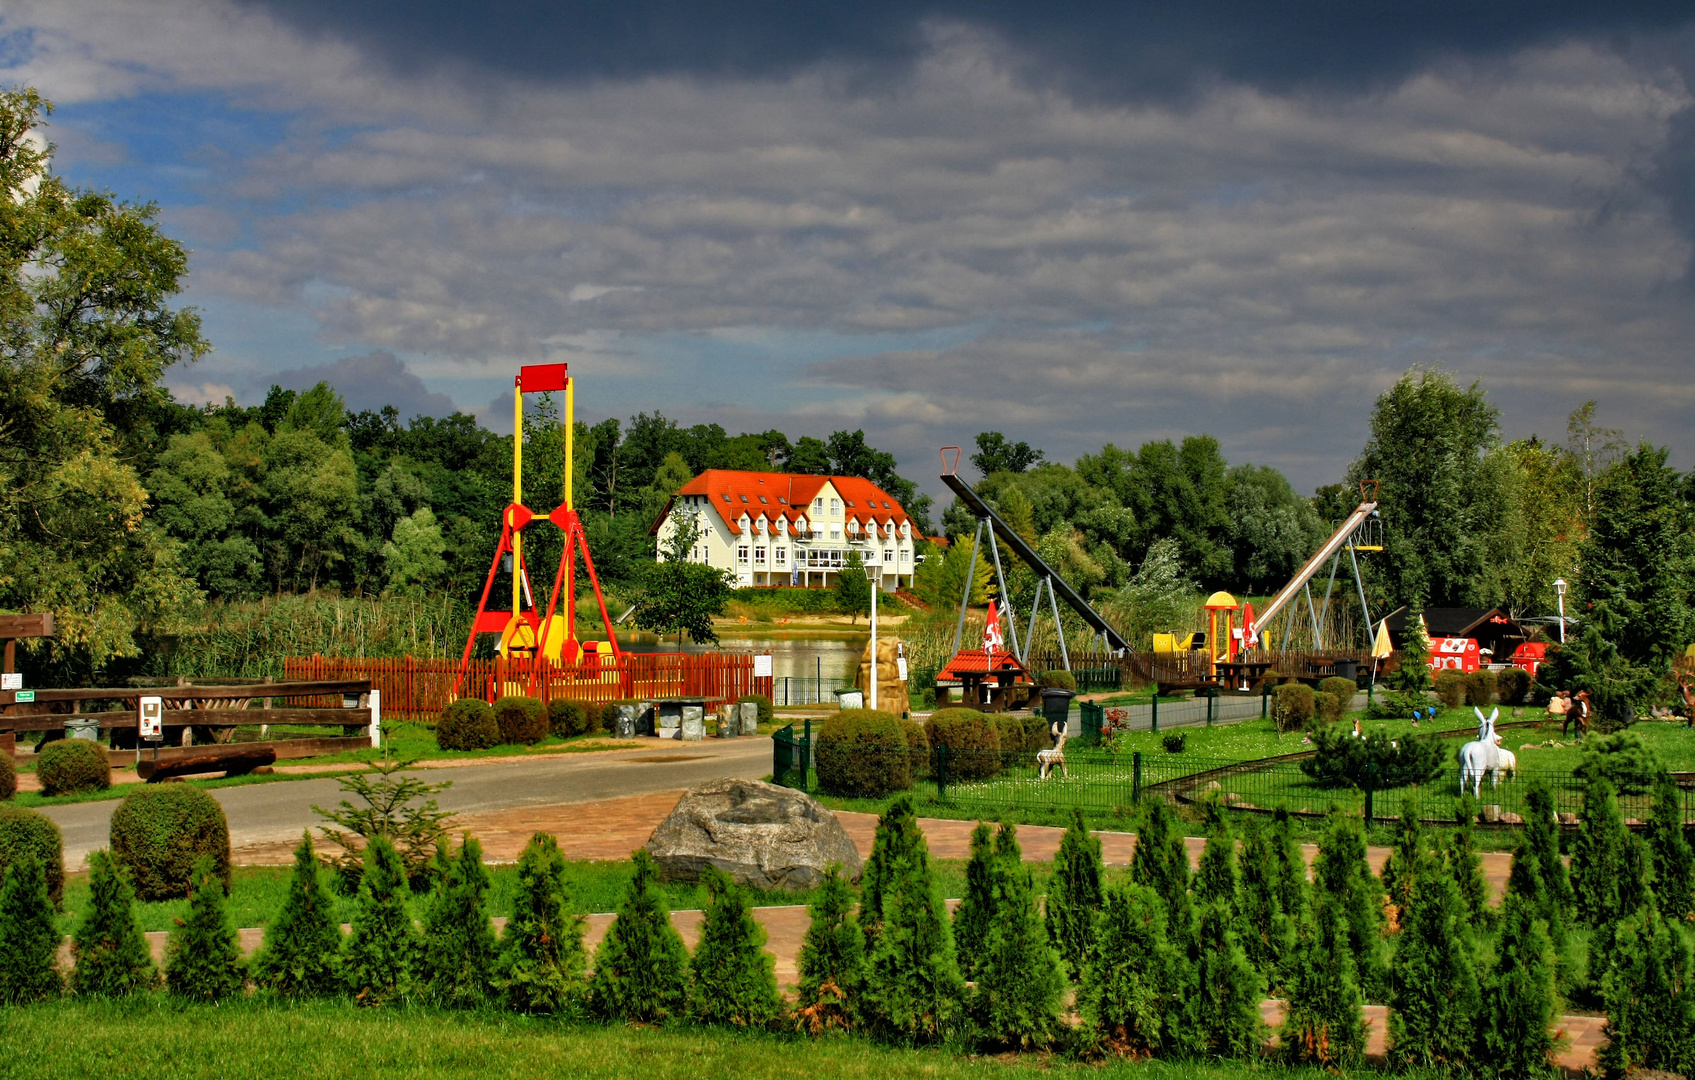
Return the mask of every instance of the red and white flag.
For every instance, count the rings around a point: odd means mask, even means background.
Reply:
[[[1259,644],[1259,634],[1253,610],[1251,603],[1245,603],[1243,607],[1241,639],[1244,648],[1256,648]]]
[[[998,604],[991,603],[988,608],[984,633],[984,652],[991,654],[998,648],[1004,647],[1004,638],[1001,631]]]

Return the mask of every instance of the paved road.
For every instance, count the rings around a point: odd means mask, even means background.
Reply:
[[[519,762],[468,765],[419,771],[418,775],[432,782],[451,780],[453,786],[436,797],[441,807],[458,812],[476,812],[536,804],[586,802],[685,787],[720,777],[760,778],[770,774],[772,757],[769,737],[682,744],[654,741],[651,747],[613,753],[564,755]],[[232,845],[297,840],[303,828],[319,822],[312,805],[334,806],[342,796],[337,780],[325,778],[212,789],[228,816]],[[42,808],[64,832],[66,867],[80,867],[89,852],[108,845],[110,815],[119,803],[110,800]]]

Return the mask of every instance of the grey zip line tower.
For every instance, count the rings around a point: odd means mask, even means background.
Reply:
[[[1058,604],[1062,600],[1101,636],[1104,651],[1111,652],[1130,648],[1127,641],[1097,612],[971,489],[957,474],[961,446],[941,447],[942,471],[940,478],[970,509],[977,520],[970,564],[963,591],[953,646],[956,655],[960,650],[967,607],[986,525],[1000,598],[1009,598],[1003,565],[999,553],[997,539],[1007,544],[1010,552],[1030,567],[1039,579],[1022,646],[1015,614],[1009,601],[1006,606],[1006,634],[1011,653],[1022,663],[1027,663],[1045,587],[1050,611],[1058,633],[1063,667],[1071,670]]]

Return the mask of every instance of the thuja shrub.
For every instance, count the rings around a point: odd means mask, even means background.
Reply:
[[[139,928],[133,912],[134,894],[122,871],[106,851],[96,850],[89,855],[90,906],[75,930],[72,944],[73,964],[70,987],[74,995],[86,997],[118,997],[155,988],[160,980],[148,943]]]
[[[588,713],[583,703],[566,699],[554,699],[548,703],[547,708],[550,733],[556,737],[567,738],[584,734],[588,729]]]
[[[851,1029],[855,1024],[866,972],[865,936],[854,914],[854,895],[838,865],[828,866],[824,881],[808,910],[812,920],[797,957],[798,985],[795,1017],[797,1029],[812,1035]]]
[[[495,721],[499,731],[500,743],[512,745],[528,745],[539,741],[549,734],[549,722],[546,705],[538,699],[519,696],[507,696],[497,700],[492,707]]]
[[[483,865],[480,842],[465,833],[457,858],[449,854],[445,837],[438,841],[436,883],[424,913],[419,983],[425,996],[435,1004],[456,1009],[485,1005],[492,996],[492,977],[497,943],[486,908],[486,895],[491,881]]]
[[[17,790],[17,774],[15,765],[9,753],[0,753],[0,801],[10,800],[15,797]]]
[[[592,1010],[604,1020],[659,1023],[686,1015],[688,1004],[687,949],[670,922],[668,909],[655,886],[657,867],[644,848],[633,855],[634,873],[618,912],[596,954],[590,992]]]
[[[827,717],[814,739],[814,760],[820,787],[829,794],[847,797],[876,798],[912,787],[911,752],[908,747],[906,727],[894,714],[879,710],[843,710]]]
[[[924,838],[913,823],[914,840],[887,864],[888,876],[880,897],[881,919],[871,954],[863,999],[865,1016],[872,1031],[884,1040],[913,1044],[933,1044],[957,1036],[964,1019],[964,983],[959,974],[945,905],[934,882]]]
[[[1038,909],[1031,870],[1023,864],[1016,845],[1015,825],[1001,824],[993,870],[995,902],[982,961],[970,1000],[973,1017],[986,1040],[993,1045],[1021,1048],[1046,1046],[1061,1028],[1060,1010],[1066,983],[1059,958],[1051,947]]]
[[[1608,1040],[1597,1056],[1605,1075],[1619,1077],[1639,1068],[1687,1072],[1690,1056],[1695,1050],[1695,994],[1690,947],[1687,938],[1650,905],[1621,921],[1601,985],[1606,1010]]]
[[[508,1007],[519,1012],[571,1017],[579,1015],[587,1002],[586,957],[583,941],[585,919],[571,910],[565,878],[565,859],[552,834],[535,833],[518,861],[518,884],[512,915],[505,928],[494,977]]]
[[[94,741],[78,738],[60,740],[47,744],[38,755],[36,771],[44,795],[55,796],[107,789],[111,786],[110,766],[104,746]]]
[[[403,860],[387,837],[375,837],[366,848],[356,909],[351,922],[351,934],[344,947],[340,968],[344,988],[360,1006],[381,1006],[407,997],[413,987],[420,948],[416,930],[406,907],[410,892]]]
[[[486,749],[500,743],[500,730],[495,720],[493,710],[486,702],[473,698],[462,698],[449,704],[439,715],[435,729],[438,748],[445,750],[469,751]]]
[[[782,1001],[775,977],[773,959],[764,949],[768,935],[753,917],[747,894],[722,872],[710,866],[701,878],[711,897],[704,915],[699,943],[691,962],[693,1015],[701,1022],[756,1029],[772,1026],[782,1015]]]
[[[1560,1002],[1556,987],[1556,957],[1544,923],[1537,918],[1532,902],[1511,892],[1504,899],[1501,912],[1502,929],[1496,949],[1496,966],[1484,981],[1477,1060],[1486,1061],[1502,1080],[1525,1080],[1554,1074],[1552,1058],[1557,1046],[1553,1030],[1559,1018]]]
[[[946,775],[951,779],[961,781],[985,779],[996,775],[1001,768],[1000,739],[994,723],[982,713],[969,708],[947,708],[932,713],[926,724],[927,739],[931,752],[931,766],[933,770],[942,766],[944,747]]]
[[[1398,938],[1390,973],[1389,1062],[1397,1068],[1464,1072],[1471,1065],[1476,1047],[1473,1035],[1481,1006],[1480,991],[1470,937],[1466,927],[1464,903],[1451,877],[1433,871],[1417,877],[1415,902]]]
[[[993,830],[988,823],[979,821],[970,836],[969,855],[965,869],[965,891],[953,913],[952,926],[961,972],[969,981],[977,978],[994,912],[995,865],[993,843]]]
[[[1349,950],[1358,965],[1361,989],[1370,1000],[1380,1001],[1389,984],[1383,944],[1383,893],[1381,884],[1369,867],[1365,840],[1359,820],[1333,811],[1325,821],[1313,867],[1313,903],[1332,902],[1346,924]]]
[[[1194,970],[1193,991],[1188,1003],[1185,1036],[1192,1050],[1208,1058],[1254,1058],[1263,1042],[1263,1025],[1258,1008],[1265,986],[1242,948],[1231,924],[1231,912],[1225,904],[1214,903],[1204,906],[1196,935],[1199,954]]]
[[[1334,695],[1340,704],[1340,710],[1345,712],[1352,703],[1354,696],[1359,691],[1355,680],[1338,676],[1330,676],[1320,681],[1319,691]]]
[[[1444,670],[1435,677],[1435,693],[1445,709],[1460,709],[1465,703],[1468,691],[1465,673],[1453,670]]]
[[[1276,727],[1280,733],[1297,730],[1306,725],[1314,717],[1316,706],[1313,688],[1300,683],[1286,683],[1276,687],[1273,693],[1271,713]]]
[[[1243,823],[1239,902],[1242,942],[1250,960],[1273,991],[1286,987],[1292,974],[1296,949],[1296,917],[1286,911],[1282,893],[1284,884],[1279,878],[1281,867],[1274,834],[1268,833],[1257,816],[1248,815]],[[1305,887],[1305,866],[1302,862],[1298,886]],[[1302,905],[1295,904],[1297,916]]]
[[[1177,820],[1167,804],[1158,800],[1150,802],[1140,827],[1132,860],[1130,878],[1133,883],[1148,887],[1165,905],[1165,935],[1174,947],[1187,954],[1193,941],[1193,913],[1188,892],[1191,878],[1187,853]]]
[[[306,832],[294,854],[294,866],[284,903],[274,918],[266,925],[263,945],[252,966],[255,984],[291,998],[331,995],[340,988],[334,963],[343,943],[333,899],[321,881],[310,833]]]
[[[1096,921],[1102,906],[1104,869],[1100,839],[1087,831],[1080,811],[1073,810],[1072,820],[1061,840],[1049,881],[1045,907],[1045,918],[1050,941],[1062,959],[1072,981],[1080,980],[1087,958],[1089,944],[1096,932]]]
[[[189,896],[195,884],[195,869],[200,860],[209,858],[227,893],[230,877],[230,845],[226,818],[220,803],[206,791],[188,784],[140,785],[125,797],[111,816],[110,848],[114,858],[130,872],[138,898],[147,902]]]
[[[1187,981],[1187,957],[1169,944],[1165,931],[1165,905],[1151,887],[1132,884],[1109,889],[1077,994],[1077,1008],[1087,1026],[1109,1052],[1140,1058],[1159,1053],[1175,1045],[1178,1024],[1173,1022],[1181,1006],[1182,989]]]
[[[1496,674],[1497,683],[1496,692],[1502,704],[1516,706],[1524,704],[1531,688],[1533,680],[1528,672],[1519,667],[1507,667]]]
[[[24,1004],[58,996],[63,985],[57,962],[60,937],[43,867],[32,852],[25,852],[5,869],[4,883],[0,885],[0,959],[0,1004]]]
[[[1366,1026],[1360,1011],[1363,1003],[1357,968],[1349,946],[1347,925],[1333,899],[1325,896],[1309,908],[1302,925],[1288,983],[1288,1005],[1278,1044],[1284,1058],[1296,1064],[1315,1064],[1329,1070],[1344,1070],[1357,1065],[1362,1059],[1366,1041]]]
[[[1465,674],[1467,704],[1479,707],[1489,706],[1495,702],[1497,683],[1495,671],[1484,668]]]
[[[165,983],[173,995],[200,1001],[215,1002],[240,994],[245,986],[244,964],[237,931],[230,921],[225,898],[226,884],[217,871],[215,860],[207,855],[194,868],[194,888],[187,919],[171,931],[166,947],[165,966]]]
[[[0,876],[4,874],[22,858],[33,858],[41,869],[46,882],[51,902],[56,906],[61,902],[64,883],[62,835],[57,824],[39,812],[9,804],[0,806]]]

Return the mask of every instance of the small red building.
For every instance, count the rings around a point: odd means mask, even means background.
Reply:
[[[937,708],[956,704],[985,711],[996,712],[1023,705],[1035,686],[1035,680],[1014,655],[1004,650],[962,649],[939,672],[936,680]],[[960,694],[959,701],[954,701],[953,692],[956,688]]]

